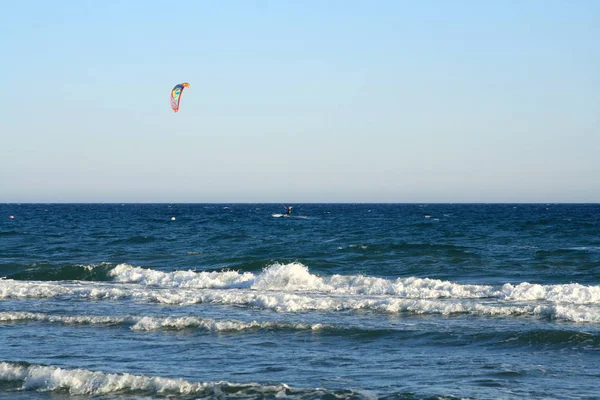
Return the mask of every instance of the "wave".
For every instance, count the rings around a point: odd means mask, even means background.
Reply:
[[[130,300],[182,306],[202,303],[227,306],[239,306],[258,309],[267,309],[277,312],[332,312],[368,310],[387,313],[405,313],[421,315],[453,315],[464,314],[491,317],[528,316],[574,322],[593,323],[600,323],[600,311],[598,305],[535,303],[531,304],[493,299],[415,299],[385,296],[357,296],[329,295],[321,293],[291,293],[283,291],[258,291],[249,289],[225,290],[170,289],[116,285],[110,283],[89,285],[42,282],[44,283],[0,280],[0,299],[14,299],[64,297],[95,300]]]
[[[51,315],[42,313],[20,312],[0,312],[0,322],[15,322],[32,321],[41,322],[60,323],[70,325],[118,325],[136,322],[135,318],[129,317],[92,316],[73,316]]]
[[[412,277],[406,278],[398,278],[394,280],[360,275],[335,275],[323,277],[310,273],[307,267],[300,263],[273,264],[256,275],[250,272],[225,271],[217,272],[202,272],[186,271],[164,272],[121,264],[117,266],[108,273],[116,283],[135,283],[150,286],[170,288],[227,289],[248,289],[270,291],[315,292],[334,294],[381,296],[385,295],[419,299],[456,298],[460,299],[473,298],[493,298],[516,301],[543,301],[578,304],[600,304],[600,286],[586,286],[575,283],[559,285],[542,285],[525,282],[515,285],[509,283],[499,286],[463,284],[436,279]]]
[[[600,349],[600,333],[592,331],[588,332],[569,329],[552,329],[512,330],[489,332],[462,330],[441,332],[437,329],[429,330],[416,326],[347,326],[320,324],[296,323],[273,321],[261,321],[217,320],[193,316],[171,317],[130,316],[126,317],[110,316],[68,316],[23,312],[0,312],[0,323],[42,322],[78,326],[121,326],[135,332],[150,332],[163,331],[192,332],[201,331],[216,334],[238,334],[261,331],[292,332],[308,332],[321,335],[360,338],[394,337],[403,338],[407,335],[414,335],[416,329],[421,338],[428,337],[429,342],[443,346],[451,345],[476,344],[509,347],[536,347],[564,349],[566,345],[569,349],[581,349],[587,351],[595,351]]]
[[[486,316],[531,316],[575,322],[600,323],[600,286],[587,286],[575,283],[559,285],[541,285],[524,282],[516,285],[508,283],[500,286],[472,285],[426,278],[399,278],[394,280],[358,275],[318,276],[309,272],[307,267],[299,263],[270,265],[260,273],[230,271],[210,272],[179,271],[165,272],[120,264],[106,272],[111,282],[58,281],[54,282],[19,281],[10,279],[0,280],[0,299],[47,298],[65,296],[71,298],[98,300],[130,300],[175,305],[188,305],[202,303],[273,310],[279,312],[304,312],[317,311],[332,312],[348,310],[370,310],[380,312],[442,315],[463,314]]]
[[[203,331],[211,333],[239,333],[262,330],[277,331],[310,331],[328,335],[359,336],[372,338],[393,335],[401,335],[407,332],[407,325],[397,326],[345,326],[314,323],[294,323],[275,321],[260,321],[218,320],[193,316],[175,317],[127,316],[91,316],[87,315],[69,316],[17,311],[13,312],[0,312],[0,323],[42,322],[78,326],[122,326],[138,332],[153,331]],[[582,345],[588,349],[600,349],[600,334],[596,332],[577,331],[570,329],[553,329],[511,330],[487,333],[463,331],[451,332],[428,331],[416,327],[422,336],[430,336],[433,341],[445,344],[456,342],[463,343],[467,337],[469,343],[480,342],[491,342],[505,346],[566,345],[573,346]],[[413,327],[408,329],[413,334]]]
[[[337,327],[318,324],[299,324],[269,321],[252,321],[248,322],[240,321],[223,321],[193,317],[169,317],[165,318],[147,317],[142,317],[131,328],[132,330],[147,331],[162,329],[170,329],[177,330],[193,328],[198,328],[212,332],[237,332],[241,331],[262,329],[275,330],[310,330],[335,329]]]
[[[179,378],[139,375],[128,373],[110,373],[79,368],[65,368],[20,362],[10,362],[2,361],[0,365],[0,387],[12,391],[24,391],[53,392],[59,394],[66,393],[71,396],[109,397],[109,398],[125,396],[188,399],[208,398],[229,399],[275,399],[280,398],[310,400],[324,399],[331,400],[364,400],[376,398],[375,393],[362,393],[353,389],[293,388],[284,383],[275,384],[247,383],[233,383],[225,381],[213,382],[196,382]],[[379,398],[404,400],[437,399],[457,400],[457,397],[450,395],[423,396],[408,392],[382,394]]]
[[[389,279],[359,275],[341,275],[321,276],[310,273],[306,266],[298,262],[285,264],[276,263],[254,272],[229,270],[209,271],[178,271],[166,272],[123,264],[116,265],[109,263],[86,265],[77,264],[64,266],[59,268],[44,266],[13,274],[8,276],[11,280],[28,281],[89,281],[98,282],[111,281],[117,283],[142,285],[147,287],[191,289],[245,289],[264,291],[309,292],[342,295],[388,296],[418,299],[500,299],[510,301],[545,301],[553,303],[588,304],[600,304],[600,286],[587,286],[576,283],[548,285],[543,285],[524,282],[517,284],[507,283],[501,286],[465,284],[437,279],[412,277]],[[0,298],[12,296],[0,284]],[[253,269],[258,269],[258,265],[252,265]]]
[[[254,281],[255,275],[251,273],[239,273],[236,271],[219,271],[207,272],[183,271],[165,272],[137,267],[134,267],[127,264],[119,264],[109,272],[109,276],[116,282],[123,283],[136,283],[150,286],[176,288],[225,288],[229,289],[238,288],[245,288],[249,287],[248,282]]]
[[[67,392],[71,395],[80,396],[98,396],[112,394],[124,395],[129,394],[152,396],[156,395],[168,397],[177,396],[206,396],[222,398],[268,397],[273,398],[295,395],[299,397],[319,398],[326,395],[339,396],[336,392],[331,392],[323,389],[307,390],[295,390],[284,384],[272,385],[263,385],[256,383],[240,384],[225,382],[192,382],[181,379],[152,376],[135,375],[127,373],[108,373],[83,369],[65,369],[57,367],[9,362],[0,362],[0,381],[16,381],[21,385],[20,390],[31,391],[53,391]],[[356,398],[356,393],[349,393],[341,390],[340,394],[346,393]]]
[[[292,330],[301,331],[310,330],[314,331],[321,330],[348,330],[348,329],[331,325],[291,323],[272,321],[257,321],[217,320],[192,316],[180,317],[170,317],[130,316],[126,317],[108,316],[74,316],[52,315],[42,313],[20,312],[0,312],[0,322],[40,322],[57,323],[69,325],[118,325],[129,326],[132,331],[176,330],[197,329],[212,332],[238,332],[250,330]]]
[[[410,277],[393,280],[359,275],[335,275],[323,277],[310,273],[307,267],[299,262],[285,264],[276,263],[263,269],[260,273],[230,271],[212,272],[177,271],[173,272],[164,272],[121,264],[109,272],[115,282],[124,283],[135,283],[149,286],[173,288],[224,289],[239,289],[301,291],[342,294],[387,295],[421,298],[434,298],[447,297],[472,298],[489,297],[491,287],[482,285],[463,285],[435,279]]]

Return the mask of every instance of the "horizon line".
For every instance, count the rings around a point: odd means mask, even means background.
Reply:
[[[0,202],[3,205],[79,205],[141,205],[145,204],[149,205],[168,204],[195,205],[218,204],[224,204],[228,205],[235,204],[263,204],[267,205],[296,204],[314,205],[315,204],[335,204],[358,205],[362,204],[367,205],[414,205],[419,204],[468,205],[495,204],[499,205],[504,204],[543,205],[600,205],[600,202],[554,202],[550,201],[530,202],[525,201],[521,202],[517,201],[507,202],[498,201],[484,202],[471,201],[457,202],[438,202],[434,201],[410,202],[357,202],[347,201],[337,202],[333,201],[315,202],[308,202],[304,201],[298,202],[252,202],[248,201],[232,202],[163,202],[106,202],[47,202],[41,201],[39,202]]]

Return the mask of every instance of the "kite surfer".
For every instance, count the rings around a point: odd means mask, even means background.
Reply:
[[[291,214],[292,210],[293,207],[291,206],[285,206],[284,204],[284,209],[285,207],[286,211],[285,215],[288,216]]]

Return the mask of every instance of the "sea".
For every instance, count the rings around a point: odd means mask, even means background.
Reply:
[[[419,204],[296,204],[288,217],[282,204],[0,204],[0,398],[5,399],[390,399],[600,399],[600,204]]]

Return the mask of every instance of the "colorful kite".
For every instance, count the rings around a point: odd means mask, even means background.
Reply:
[[[173,88],[171,92],[170,99],[171,108],[172,108],[175,113],[179,110],[180,102],[183,90],[186,88],[190,87],[189,83],[182,83],[177,85]]]

